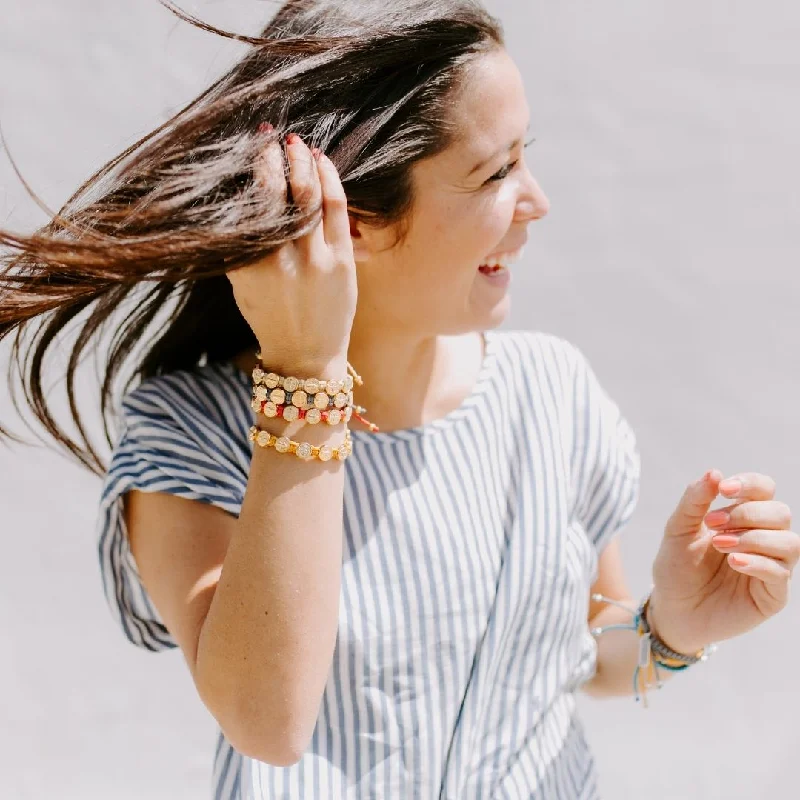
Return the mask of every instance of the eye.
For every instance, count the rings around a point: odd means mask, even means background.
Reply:
[[[486,183],[494,182],[498,182],[503,180],[511,174],[516,166],[520,163],[518,159],[506,165],[488,179]],[[534,137],[525,143],[524,147],[527,148],[536,141]]]

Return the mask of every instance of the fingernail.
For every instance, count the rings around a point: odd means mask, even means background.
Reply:
[[[302,141],[300,136],[295,133],[288,133],[286,137],[286,143],[290,145],[298,144]]]
[[[724,534],[726,535],[718,535],[713,537],[713,544],[717,547],[726,549],[736,547],[739,542],[739,536]]]
[[[717,510],[706,515],[705,520],[705,524],[710,527],[720,527],[730,521],[730,515],[727,511]]]
[[[268,122],[264,122],[259,125],[258,130],[261,133],[271,133],[274,129],[273,125]]]
[[[319,160],[321,158],[322,154],[322,153],[320,149],[315,147],[311,147],[311,152],[315,159]]]
[[[735,479],[726,479],[720,483],[719,489],[726,494],[731,496],[735,496],[739,494],[743,488],[741,480]]]
[[[734,554],[729,556],[729,558],[732,564],[739,567],[745,567],[749,565],[749,561],[746,557],[739,554]]]

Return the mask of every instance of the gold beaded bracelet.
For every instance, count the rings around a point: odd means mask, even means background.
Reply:
[[[352,452],[352,442],[349,430],[345,431],[345,439],[336,449],[328,445],[314,446],[306,442],[301,443],[291,440],[287,437],[277,437],[265,430],[252,426],[249,432],[249,440],[263,448],[273,448],[278,452],[284,454],[293,454],[302,460],[307,461],[316,459],[325,462],[333,459],[343,461],[347,459]]]
[[[353,394],[354,385],[363,386],[363,379],[347,361],[348,375],[342,380],[300,379],[292,376],[284,377],[265,369],[259,352],[256,356],[260,364],[252,371],[253,389],[251,406],[254,412],[264,414],[268,417],[282,416],[288,423],[300,420],[313,424],[324,421],[331,425],[346,423],[354,416],[374,433],[379,432],[379,427],[364,417],[366,409],[354,405]]]
[[[284,377],[272,372],[267,373],[260,367],[256,367],[253,371],[252,375],[255,386],[263,386],[270,390],[279,389],[289,392],[303,391],[311,395],[315,395],[321,392],[333,396],[343,392],[347,393],[352,391],[354,386],[354,378],[349,375],[342,380],[330,380],[326,381],[315,378],[301,379],[292,376]]]

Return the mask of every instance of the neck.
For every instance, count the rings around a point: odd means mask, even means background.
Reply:
[[[473,389],[483,362],[483,343],[480,334],[472,333],[450,336],[410,337],[405,331],[392,331],[373,324],[369,329],[379,333],[368,333],[358,326],[354,326],[348,351],[348,359],[365,383],[354,390],[355,403],[366,408],[365,417],[385,432],[419,426],[445,415],[459,406]],[[257,363],[253,352],[245,352],[235,359],[236,364],[248,373]],[[353,430],[367,430],[354,417],[350,425]]]
[[[363,379],[364,385],[355,389],[355,402],[366,408],[366,417],[384,432],[415,427],[441,417],[458,407],[473,388],[483,361],[483,347],[481,337],[476,333],[453,336],[436,336],[414,339],[405,332],[382,331],[378,334],[360,335],[358,328],[354,327],[347,358]],[[371,326],[372,331],[380,330],[379,326]],[[354,430],[360,429],[361,425],[354,425]]]

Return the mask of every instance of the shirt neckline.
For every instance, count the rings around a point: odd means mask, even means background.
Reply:
[[[488,389],[497,355],[497,337],[494,331],[482,331],[484,346],[483,360],[478,375],[471,391],[459,406],[444,416],[418,426],[387,432],[374,433],[364,430],[351,430],[352,439],[360,444],[376,445],[393,444],[428,437],[447,429],[470,415]],[[252,387],[252,377],[231,361],[216,362],[216,365],[233,374],[250,391]],[[358,403],[357,387],[355,397]]]

